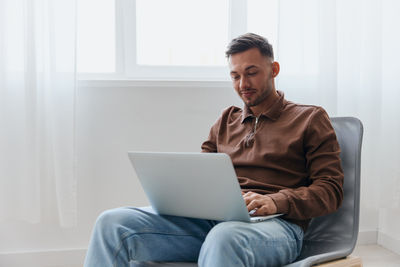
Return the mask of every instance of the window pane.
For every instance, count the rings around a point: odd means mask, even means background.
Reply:
[[[248,5],[247,8],[247,23],[248,31],[261,35],[267,38],[269,42],[273,45],[274,51],[275,56],[276,54],[277,41],[278,19],[279,12],[278,7],[278,0],[247,0]]]
[[[141,65],[156,65],[217,66],[226,65],[226,60],[224,54],[228,40],[228,26],[229,0],[204,0],[200,1],[196,0],[136,0],[137,46],[137,63]]]
[[[77,68],[78,72],[115,72],[115,1],[111,0],[78,0],[78,25],[77,30],[78,34],[77,57]]]

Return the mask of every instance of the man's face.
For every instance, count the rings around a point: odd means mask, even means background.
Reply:
[[[273,72],[273,65],[272,60],[262,55],[258,49],[259,48],[253,48],[243,52],[237,53],[230,56],[229,61],[230,73],[234,88],[245,104],[249,107],[253,107],[262,103],[272,91],[274,87],[274,77],[276,76]]]

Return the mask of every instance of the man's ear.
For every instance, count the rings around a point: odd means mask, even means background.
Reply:
[[[272,73],[274,78],[279,74],[280,70],[280,66],[278,62],[274,61],[272,64]]]

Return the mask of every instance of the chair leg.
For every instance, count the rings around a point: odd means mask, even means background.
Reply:
[[[361,258],[357,256],[348,256],[347,258],[332,261],[316,265],[313,266],[324,267],[361,267],[363,266]]]

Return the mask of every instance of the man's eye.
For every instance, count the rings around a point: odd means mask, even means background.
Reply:
[[[237,80],[241,77],[238,76],[231,76],[232,80]]]
[[[253,76],[257,74],[257,72],[252,72],[247,74],[250,76]]]

